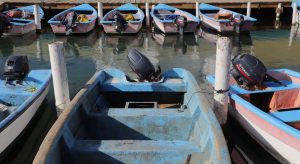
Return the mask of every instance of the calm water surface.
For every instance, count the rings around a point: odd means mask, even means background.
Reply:
[[[203,88],[205,88],[204,79],[205,75],[214,73],[216,50],[215,42],[218,36],[210,33],[200,32],[203,37],[191,35],[186,35],[182,37],[174,35],[168,36],[164,36],[160,34],[154,34],[145,31],[136,36],[109,36],[95,30],[87,35],[81,36],[72,36],[68,37],[62,36],[56,36],[51,33],[44,33],[40,35],[31,34],[21,37],[12,37],[0,38],[0,67],[3,67],[4,63],[8,56],[13,54],[26,55],[29,57],[30,65],[31,69],[50,69],[48,44],[55,41],[63,41],[65,44],[65,53],[67,66],[70,92],[72,98],[85,82],[98,70],[110,67],[115,67],[123,70],[131,76],[135,76],[131,71],[128,65],[126,56],[131,48],[136,48],[148,56],[155,57],[159,60],[163,71],[175,67],[182,67],[187,69],[192,72]],[[233,55],[242,52],[248,52],[253,54],[263,61],[268,68],[288,68],[296,71],[300,71],[300,39],[294,38],[290,40],[290,28],[284,28],[276,30],[272,28],[265,28],[252,31],[250,35],[245,35],[238,37],[233,37]],[[53,91],[50,91],[47,100],[40,109],[29,132],[24,133],[20,140],[12,147],[10,153],[3,159],[4,163],[30,163],[38,149],[39,145],[47,131],[55,120],[56,116],[53,106],[54,100]],[[3,74],[3,68],[0,68],[0,74]]]

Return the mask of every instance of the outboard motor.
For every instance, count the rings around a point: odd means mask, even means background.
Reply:
[[[161,72],[161,69],[158,63],[156,67],[155,67],[149,59],[137,50],[136,49],[132,49],[129,53],[127,57],[129,62],[129,65],[134,72],[138,75],[139,79],[139,81],[144,81],[146,80],[151,82],[160,80],[159,79],[159,76]]]
[[[9,17],[1,13],[0,14],[0,35],[1,37],[3,33],[7,31],[9,26],[11,25]]]
[[[3,75],[6,79],[6,81],[12,81],[17,80],[17,83],[21,83],[21,81],[25,78],[29,71],[29,67],[28,60],[27,56],[12,55],[14,56],[10,56],[6,61],[5,66],[5,71]]]
[[[243,55],[238,55],[233,58],[232,61],[232,67],[230,72],[235,79],[238,84],[241,85],[248,87],[258,85],[262,85],[264,81],[266,76],[267,70],[263,63],[260,60],[253,56],[249,54],[241,54]]]
[[[184,26],[185,28],[187,24],[187,20],[186,17],[182,16],[177,16],[176,21],[177,26],[178,26],[180,34],[183,35],[184,30]]]
[[[75,22],[77,18],[77,13],[76,15],[75,11],[69,11],[71,12],[67,13],[65,17],[61,22],[65,27],[66,35],[69,35],[72,31],[75,26]]]
[[[115,23],[114,27],[116,31],[120,33],[125,30],[125,26],[127,25],[127,22],[123,16],[118,12],[116,12],[114,16]]]
[[[234,25],[234,26],[236,33],[240,33],[240,29],[244,21],[244,19],[243,15],[238,14],[234,15],[233,19]]]

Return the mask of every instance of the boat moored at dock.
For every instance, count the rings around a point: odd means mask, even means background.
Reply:
[[[175,68],[160,75],[158,71],[154,71],[154,65],[146,65],[150,61],[137,51],[133,50],[128,56],[131,68],[139,75],[139,81],[134,80],[125,75],[125,73],[117,69],[106,69],[96,73],[78,93],[68,106],[59,117],[45,138],[35,158],[33,163],[51,163],[55,162],[80,163],[132,163],[136,164],[141,163],[155,163],[159,164],[168,163],[230,163],[227,147],[219,124],[213,112],[207,103],[206,97],[203,96],[197,83],[192,74],[185,69]],[[141,70],[139,66],[142,62],[145,67]],[[141,60],[134,60],[137,58]]]
[[[87,4],[83,4],[78,6],[65,10],[51,18],[48,22],[51,26],[52,29],[55,34],[67,34],[65,35],[74,34],[82,34],[90,32],[91,30],[95,28],[95,24],[97,17],[97,12],[91,5]]]
[[[199,16],[203,25],[208,27],[221,33],[238,33],[251,30],[251,28],[253,25],[257,20],[254,18],[238,13],[225,9],[215,6],[203,3],[199,5]]]
[[[230,86],[230,103],[233,108],[230,108],[229,112],[246,130],[257,142],[278,160],[290,163],[298,163],[300,160],[299,154],[300,154],[300,97],[300,73],[286,69],[276,69],[267,71],[265,79],[262,83],[259,88],[248,88],[242,87],[239,83],[246,80],[255,79],[259,75],[263,75],[264,70],[260,70],[259,74],[256,70],[256,74],[249,74],[248,70],[239,63],[236,68],[244,68],[239,70],[241,72],[246,72],[248,73],[237,78],[232,75],[229,82]],[[216,78],[210,74],[207,79],[213,86]],[[247,79],[242,79],[247,77]]]
[[[107,33],[114,34],[135,34],[139,32],[141,30],[143,22],[145,16],[142,10],[136,6],[130,3],[127,3],[110,11],[102,18],[100,23],[103,27],[105,32]]]
[[[152,9],[150,14],[153,19],[153,23],[152,24],[153,28],[156,28],[165,33],[178,33],[191,32],[191,33],[195,32],[198,25],[200,21],[199,18],[198,18],[191,14],[182,10],[180,10],[171,6],[164,4],[157,4],[159,5],[155,5]]]
[[[27,6],[14,9],[3,12],[4,15],[8,18],[9,22],[6,26],[3,34],[6,35],[22,35],[36,30],[36,27],[34,19],[34,9],[33,5],[29,5],[31,6]],[[38,9],[39,19],[41,19],[44,17],[44,13],[41,7],[38,6]]]
[[[13,56],[8,59],[6,63],[6,67],[4,75],[7,79],[1,79],[0,82],[0,136],[1,140],[0,145],[0,153],[6,150],[6,149],[23,131],[31,120],[35,114],[37,110],[45,98],[48,92],[51,78],[51,70],[33,70],[29,71],[26,66],[27,58],[18,56]],[[14,72],[15,69],[18,72]],[[28,70],[28,74],[26,73]],[[18,64],[23,63],[20,65]]]

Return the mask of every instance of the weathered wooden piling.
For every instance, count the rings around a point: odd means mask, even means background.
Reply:
[[[250,17],[251,15],[251,2],[247,2],[247,14],[246,15]]]
[[[103,16],[103,3],[101,2],[97,2],[98,18],[98,25],[100,25],[100,22]]]
[[[145,5],[146,19],[146,27],[150,27],[150,15],[149,6],[149,2],[146,2]]]
[[[63,42],[59,41],[49,44],[48,45],[49,49],[50,63],[51,61],[52,76],[54,89],[55,97],[55,102],[58,114],[60,114],[66,107],[70,102],[69,91],[68,80],[66,66],[64,56],[64,49]]]
[[[280,16],[283,10],[282,5],[282,3],[278,3],[278,5],[276,9],[276,21],[280,21]]]
[[[231,57],[232,44],[232,40],[228,37],[222,37],[222,36],[218,38],[216,48],[216,54],[215,75],[215,81],[214,102],[214,106],[213,108],[216,116],[218,120],[221,125],[225,125],[227,120],[228,108],[228,101],[229,79],[229,73]]]
[[[292,10],[293,8],[292,17],[292,25],[295,25],[297,22],[297,14],[298,16],[297,11],[297,2],[294,2],[293,0],[292,5]]]
[[[38,4],[34,4],[33,6],[34,10],[34,16],[36,28],[37,33],[41,32],[41,22],[39,14],[39,5]]]
[[[196,2],[195,5],[196,5],[195,8],[196,11],[195,12],[196,14],[195,15],[198,19],[199,17],[199,2]]]

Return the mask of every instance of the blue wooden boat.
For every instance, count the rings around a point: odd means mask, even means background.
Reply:
[[[49,89],[49,85],[51,78],[51,70],[31,70],[27,75],[22,81],[22,83],[16,83],[16,81],[10,81],[8,83],[5,79],[0,79],[0,134],[1,141],[0,144],[0,153],[2,153],[22,132],[35,114],[38,108],[45,98],[47,94]]]
[[[27,6],[14,9],[3,12],[5,14],[9,17],[10,21],[10,25],[11,24],[3,34],[6,35],[22,35],[30,32],[36,30],[36,27],[34,19],[34,10],[33,5],[29,5],[31,6]],[[41,7],[38,7],[39,13],[39,17],[41,20],[44,16],[44,13]],[[13,13],[19,13],[17,14],[11,14]]]
[[[135,34],[139,32],[141,30],[143,22],[145,17],[144,13],[141,9],[134,5],[130,3],[129,3],[122,5],[108,12],[101,20],[101,25],[103,26],[104,30],[106,33],[115,34],[120,34],[118,33],[127,34]]]
[[[287,69],[277,69],[273,70],[269,70],[268,74],[275,78],[285,85],[281,85],[277,82],[263,82],[264,87],[259,89],[251,90],[246,89],[239,86],[231,76],[230,80],[230,104],[234,107],[229,109],[229,113],[245,128],[252,137],[277,159],[286,163],[298,163],[300,160],[300,85],[300,73]],[[215,81],[215,77],[212,74],[206,77],[210,84],[214,85]]]
[[[55,34],[66,34],[68,35],[72,33],[82,34],[90,32],[95,27],[95,23],[97,18],[97,12],[91,5],[87,4],[82,4],[68,9],[63,11],[51,18],[48,22],[51,26],[52,30]]]
[[[164,4],[159,4],[154,6],[151,11],[150,14],[153,19],[153,23],[152,24],[153,28],[156,28],[165,33],[172,33],[195,32],[198,25],[200,21],[199,18],[198,18],[191,14],[182,10],[180,10],[171,6]]]
[[[219,124],[213,112],[208,106],[206,98],[200,93],[200,89],[196,81],[191,73],[183,69],[175,68],[162,74],[157,82],[135,82],[127,77],[123,71],[110,68],[96,73],[77,94],[69,105],[59,117],[48,133],[41,146],[35,158],[33,163],[88,163],[92,164],[97,163],[106,163],[159,164],[172,163],[176,164],[189,163],[230,163],[227,147]]]
[[[237,33],[245,31],[249,31],[253,25],[257,20],[254,18],[238,13],[225,9],[215,6],[203,3],[199,5],[199,16],[203,25],[222,33],[226,33],[237,32]]]

